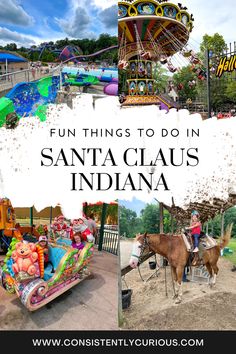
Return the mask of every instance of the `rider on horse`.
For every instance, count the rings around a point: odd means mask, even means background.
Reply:
[[[187,228],[192,231],[191,232],[191,233],[194,239],[194,248],[193,252],[195,253],[199,251],[198,247],[199,245],[199,239],[201,231],[201,223],[199,219],[199,215],[198,211],[194,210],[191,215],[191,222],[190,227]]]

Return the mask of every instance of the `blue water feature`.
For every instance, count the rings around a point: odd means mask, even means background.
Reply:
[[[100,81],[109,82],[111,82],[113,78],[118,78],[118,69],[114,68],[105,68],[95,69],[91,69],[88,71],[87,71],[83,68],[68,67],[64,67],[62,71],[63,73],[74,74],[85,74],[93,76],[98,77]]]
[[[11,99],[14,105],[15,110],[18,115],[23,116],[23,115],[27,116],[30,114],[34,114],[38,107],[42,105],[46,105],[50,103],[55,103],[60,79],[59,76],[55,76],[51,78],[50,77],[51,81],[49,85],[49,78],[41,79],[37,81],[31,82],[23,82],[16,84],[14,88],[5,96],[10,99]],[[46,88],[46,93],[43,92]]]

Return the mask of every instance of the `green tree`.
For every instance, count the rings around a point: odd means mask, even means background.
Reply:
[[[216,33],[212,36],[205,34],[200,46],[200,57],[206,67],[206,50],[208,49],[210,52],[210,67],[217,67],[219,60],[219,56],[227,49],[227,45],[222,35]],[[211,74],[211,103],[214,111],[221,110],[223,105],[228,101],[227,88],[227,84],[226,80],[220,80],[215,77],[214,74]],[[206,82],[200,83],[198,85],[198,93],[203,95],[201,96],[205,98],[205,104],[207,97],[207,91]]]
[[[233,223],[232,236],[232,237],[236,237],[236,207],[229,208],[231,209],[226,210],[224,217],[224,228],[226,228],[229,224]],[[218,237],[221,236],[221,215],[219,214],[213,219],[208,221],[208,233]],[[206,223],[204,229],[206,230]]]
[[[153,233],[158,233],[159,231],[160,224],[159,219],[159,205],[150,204],[146,204],[148,205],[141,211],[142,228],[142,232]]]
[[[178,88],[181,84],[181,88],[178,92],[180,99],[185,102],[188,99],[195,100],[197,97],[197,87],[195,86],[190,87],[190,82],[195,81],[197,82],[196,74],[192,71],[191,66],[186,66],[188,67],[183,67],[179,72],[174,74],[173,77],[173,81],[175,85]]]
[[[120,235],[124,235],[127,237],[131,238],[135,236],[136,234],[140,232],[141,226],[141,221],[139,217],[138,219],[136,212],[123,206],[119,206],[119,225]]]
[[[16,50],[17,52],[17,45],[14,43],[10,43],[6,45],[5,48],[6,50],[15,52]]]
[[[169,212],[165,209],[164,208],[163,219],[164,229],[164,233],[170,233],[171,231],[171,217]]]
[[[23,52],[21,51],[16,52],[23,57],[29,60],[30,60],[30,56],[29,53],[28,53],[24,51]]]
[[[236,207],[233,207],[229,209],[225,212],[224,221],[224,225],[225,227],[229,224],[233,223],[232,236],[235,237],[236,237]]]
[[[29,59],[32,61],[38,61],[39,59],[39,52],[37,51],[32,51],[32,52],[28,54]]]
[[[228,99],[232,101],[232,103],[236,103],[236,81],[235,79],[233,80],[228,81],[226,89],[226,95]]]
[[[181,101],[186,102],[188,98],[193,101],[197,100],[206,104],[207,98],[207,93],[206,80],[203,81],[199,80],[197,74],[193,72],[192,65],[188,65],[190,66],[183,67],[180,72],[174,74],[173,79],[176,87],[182,87],[178,92]],[[203,37],[200,47],[200,51],[198,54],[199,60],[200,58],[202,62],[201,69],[206,72],[206,49],[210,49],[212,57],[210,64],[211,66],[215,66],[218,57],[227,47],[226,43],[222,35],[216,33],[212,36],[205,34]],[[215,79],[212,73],[211,90],[211,98],[213,109],[216,110],[227,100],[227,90],[226,92],[227,85],[221,82],[221,86],[219,89],[219,83]],[[192,81],[195,81],[197,85],[190,87],[189,83]],[[232,97],[233,95],[232,90],[229,86],[228,90],[232,93]]]
[[[119,82],[119,91],[120,95],[122,93],[128,94],[127,76],[127,71],[125,70],[119,70],[118,73],[119,79],[118,83]]]
[[[168,71],[158,62],[153,65],[153,78],[155,81],[154,86],[155,90],[158,90],[160,94],[161,93],[165,93],[168,86],[168,84],[169,76],[167,75]]]
[[[116,36],[110,36],[109,34],[105,33],[100,35],[96,42],[96,46],[98,50],[110,47],[111,46],[116,45],[118,44],[118,40]]]
[[[41,61],[44,62],[53,62],[55,60],[56,56],[55,54],[47,49],[46,48],[43,52],[42,56],[41,57]]]
[[[214,55],[218,55],[222,53],[223,51],[227,49],[227,45],[222,35],[216,33],[212,36],[207,35],[209,34],[205,34],[201,43],[200,48],[202,54],[205,58],[205,53],[208,48],[212,53]]]

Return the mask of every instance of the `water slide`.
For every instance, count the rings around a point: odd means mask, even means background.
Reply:
[[[15,111],[13,103],[11,100],[5,97],[1,97],[3,98],[0,98],[0,127],[1,127],[5,124],[6,116],[10,113],[14,112]]]
[[[103,49],[91,54],[85,55],[79,55],[68,59],[62,62],[64,64],[73,59],[83,59],[91,58],[111,50],[119,48],[118,47],[118,45],[114,45],[107,48]],[[118,70],[115,68],[102,68],[99,76],[94,74],[94,76],[97,76],[101,82],[111,82],[113,78],[112,72],[110,75],[104,73],[107,71],[113,71]],[[93,72],[93,70],[91,71]],[[91,74],[93,75],[93,73]]]
[[[86,86],[95,85],[99,83],[99,79],[97,77],[90,75],[86,75],[82,74],[77,77],[76,75],[71,74],[68,79],[65,79],[65,82],[71,84],[71,85],[80,86]]]
[[[0,126],[4,125],[7,114],[15,111],[19,117],[26,116],[33,114],[38,116],[41,120],[45,120],[45,116],[47,105],[50,103],[54,103],[56,99],[57,91],[60,79],[58,75],[53,77],[46,77],[34,82],[24,82],[16,84],[14,88],[4,97],[0,99]]]
[[[78,77],[76,74],[70,73],[68,79],[65,79],[65,82],[71,84],[71,85],[82,86],[86,86],[95,85],[102,81],[100,76],[97,77],[92,75],[80,74]],[[108,84],[104,86],[103,92],[107,95],[117,96],[118,94],[118,78],[112,78],[112,77],[108,80],[103,80],[109,83]]]
[[[34,82],[27,83],[27,82],[18,83],[5,97],[0,98],[0,127],[4,125],[6,118],[7,114],[12,112],[16,112],[19,117],[26,115],[33,114],[38,116],[42,120],[46,120],[46,109],[48,103],[54,103],[56,99],[57,91],[59,84],[59,77],[47,77]],[[78,79],[72,78],[72,84],[76,85],[81,86],[89,85],[98,83],[98,77],[84,79],[85,81]],[[114,45],[107,48],[98,51],[92,54],[86,55],[81,55],[73,57],[77,59],[84,58],[88,58],[96,56],[108,51],[118,48],[118,45]],[[63,62],[64,64],[74,58],[69,58],[69,59]],[[108,90],[110,93],[111,86],[110,89]]]
[[[72,60],[72,59],[76,59],[89,58],[96,56],[111,50],[119,48],[118,47],[118,45],[114,45],[112,46],[111,46],[107,48],[103,49],[91,54],[85,55],[80,55],[70,58],[65,61],[62,62],[65,63]]]
[[[118,94],[118,78],[116,78],[111,75],[109,77],[105,77],[105,79],[100,75],[98,70],[93,70],[91,71],[92,75],[85,74],[83,73],[78,75],[78,72],[82,70],[80,68],[76,73],[70,72],[69,74],[66,70],[63,74],[67,73],[65,74],[69,77],[67,78],[66,79],[65,75],[63,76],[66,83],[68,83],[72,85],[83,86],[95,85],[99,83],[100,81],[103,82],[107,82],[108,84],[104,86],[104,88],[103,92],[107,95],[117,96]],[[117,69],[111,69],[110,72],[112,73]]]

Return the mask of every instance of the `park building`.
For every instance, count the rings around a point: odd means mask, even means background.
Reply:
[[[22,70],[27,69],[28,69],[28,60],[20,55],[13,52],[0,50],[0,75],[4,75],[4,74]]]

